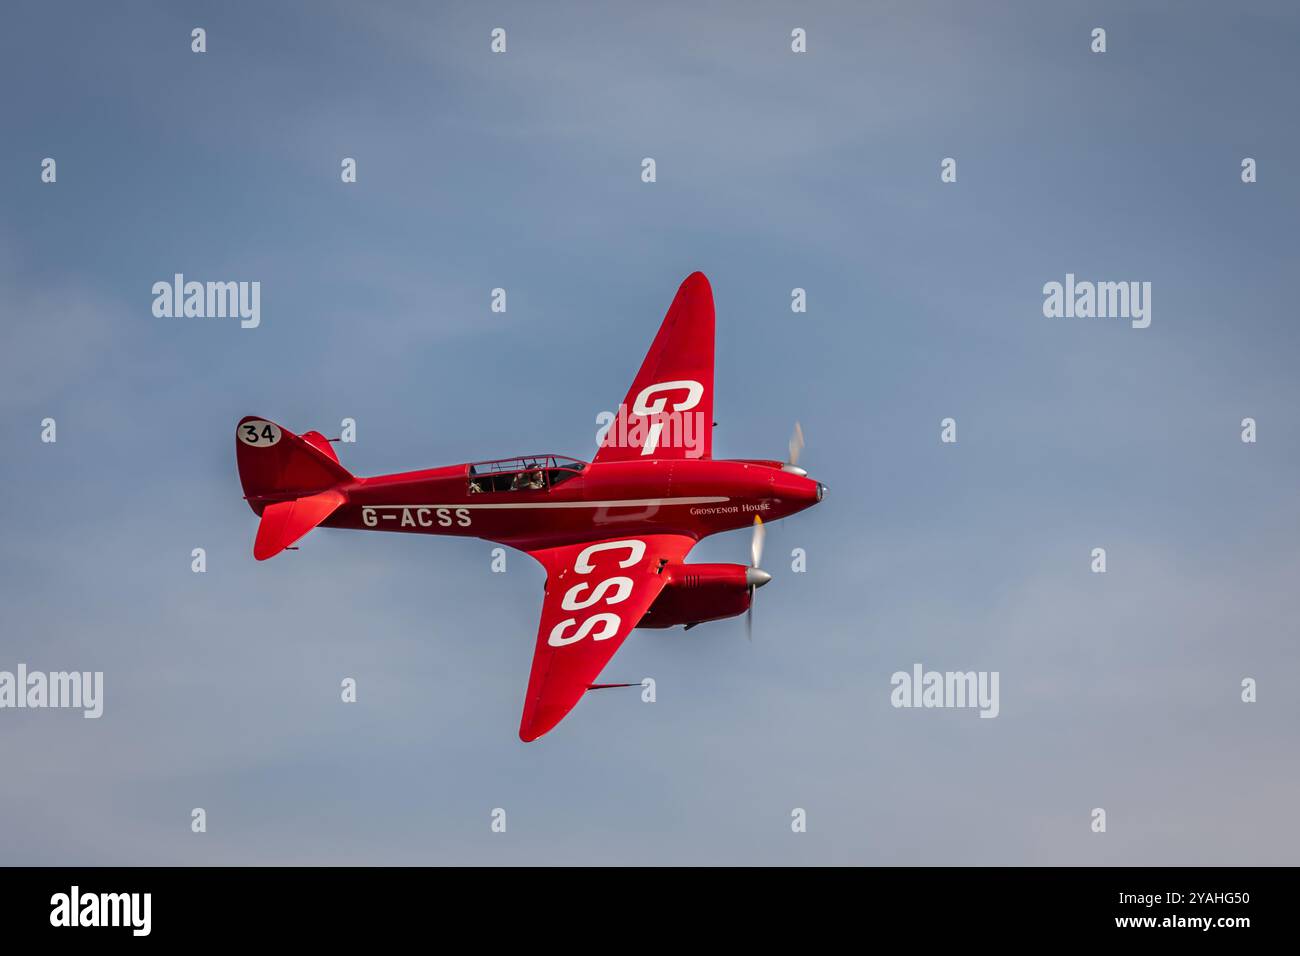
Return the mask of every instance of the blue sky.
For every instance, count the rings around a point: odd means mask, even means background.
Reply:
[[[792,863],[1091,864],[1294,863],[1297,855],[1297,483],[1296,187],[1294,101],[1300,18],[1290,4],[599,4],[15,3],[0,34],[4,146],[0,151],[0,473],[5,483],[0,668],[104,670],[105,715],[0,710],[0,860],[12,863]],[[682,277],[699,268],[712,280],[717,311],[716,456],[779,457],[796,418],[809,439],[803,463],[833,490],[824,505],[771,529],[752,645],[736,620],[675,632],[635,632],[606,671],[608,679],[657,679],[655,705],[618,691],[594,696],[536,745],[516,739],[544,575],[522,555],[493,575],[489,543],[319,530],[297,551],[257,565],[234,464],[232,427],[246,413],[334,435],[344,416],[358,421],[358,442],[338,449],[359,475],[543,451],[590,458],[598,415],[621,399]],[[1001,715],[892,709],[889,677],[912,666],[1000,672]],[[173,276],[262,283],[262,324],[153,317],[150,287]],[[1152,282],[1153,324],[1043,317],[1042,286],[1065,277]],[[744,561],[745,534],[704,541],[695,560]],[[358,704],[339,703],[342,677],[358,679]],[[958,443],[939,443],[939,420],[957,419]],[[358,159],[358,183],[339,182],[342,157]],[[791,288],[807,288],[809,312],[790,313]],[[1258,703],[1239,701],[1241,678],[1259,680]],[[208,833],[190,833],[190,808],[207,809]],[[808,54],[789,52],[793,27],[808,30]],[[487,50],[495,26],[509,32],[505,56]],[[942,158],[958,159],[958,182],[939,183]],[[790,833],[791,808],[807,809],[808,833]],[[192,27],[207,28],[208,53],[190,52]],[[1089,832],[1091,808],[1107,809],[1108,832]],[[1244,156],[1259,161],[1258,183],[1239,181]],[[1238,440],[1244,416],[1258,420],[1257,444]],[[207,549],[208,572],[190,573],[191,548]],[[507,809],[507,834],[489,832],[492,808]],[[506,315],[488,311],[496,286],[509,291]],[[1108,549],[1107,574],[1088,571],[1096,546]],[[45,156],[58,160],[58,183],[39,182]],[[1107,28],[1107,53],[1088,51],[1095,26]],[[44,417],[58,420],[58,443],[39,441]],[[807,550],[808,572],[791,573],[791,549]],[[644,156],[656,158],[658,182],[640,182]]]

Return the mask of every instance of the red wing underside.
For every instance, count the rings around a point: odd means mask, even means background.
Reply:
[[[682,561],[696,541],[688,535],[652,534],[594,541],[529,552],[547,569],[547,580],[535,652],[519,731],[522,741],[532,741],[549,731],[572,710],[664,587],[663,565]]]
[[[715,318],[713,297],[709,281],[698,271],[684,279],[628,393],[594,458],[595,462],[659,459],[708,458],[712,456]]]

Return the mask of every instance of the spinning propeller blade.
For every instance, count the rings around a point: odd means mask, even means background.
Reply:
[[[766,531],[760,516],[755,515],[753,530],[751,542],[751,564],[746,573],[746,580],[749,586],[750,602],[746,614],[746,638],[752,641],[753,608],[754,594],[757,588],[762,586],[771,580],[771,575],[759,567],[761,560]]]

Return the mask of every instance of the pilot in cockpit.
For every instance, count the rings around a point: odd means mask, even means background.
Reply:
[[[511,490],[539,490],[544,488],[544,479],[540,468],[534,467],[530,470],[518,472],[514,477],[511,484]]]

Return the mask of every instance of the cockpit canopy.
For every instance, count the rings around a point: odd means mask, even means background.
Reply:
[[[545,490],[581,474],[589,463],[567,457],[545,454],[475,463],[468,466],[468,490],[470,494],[511,491]]]

